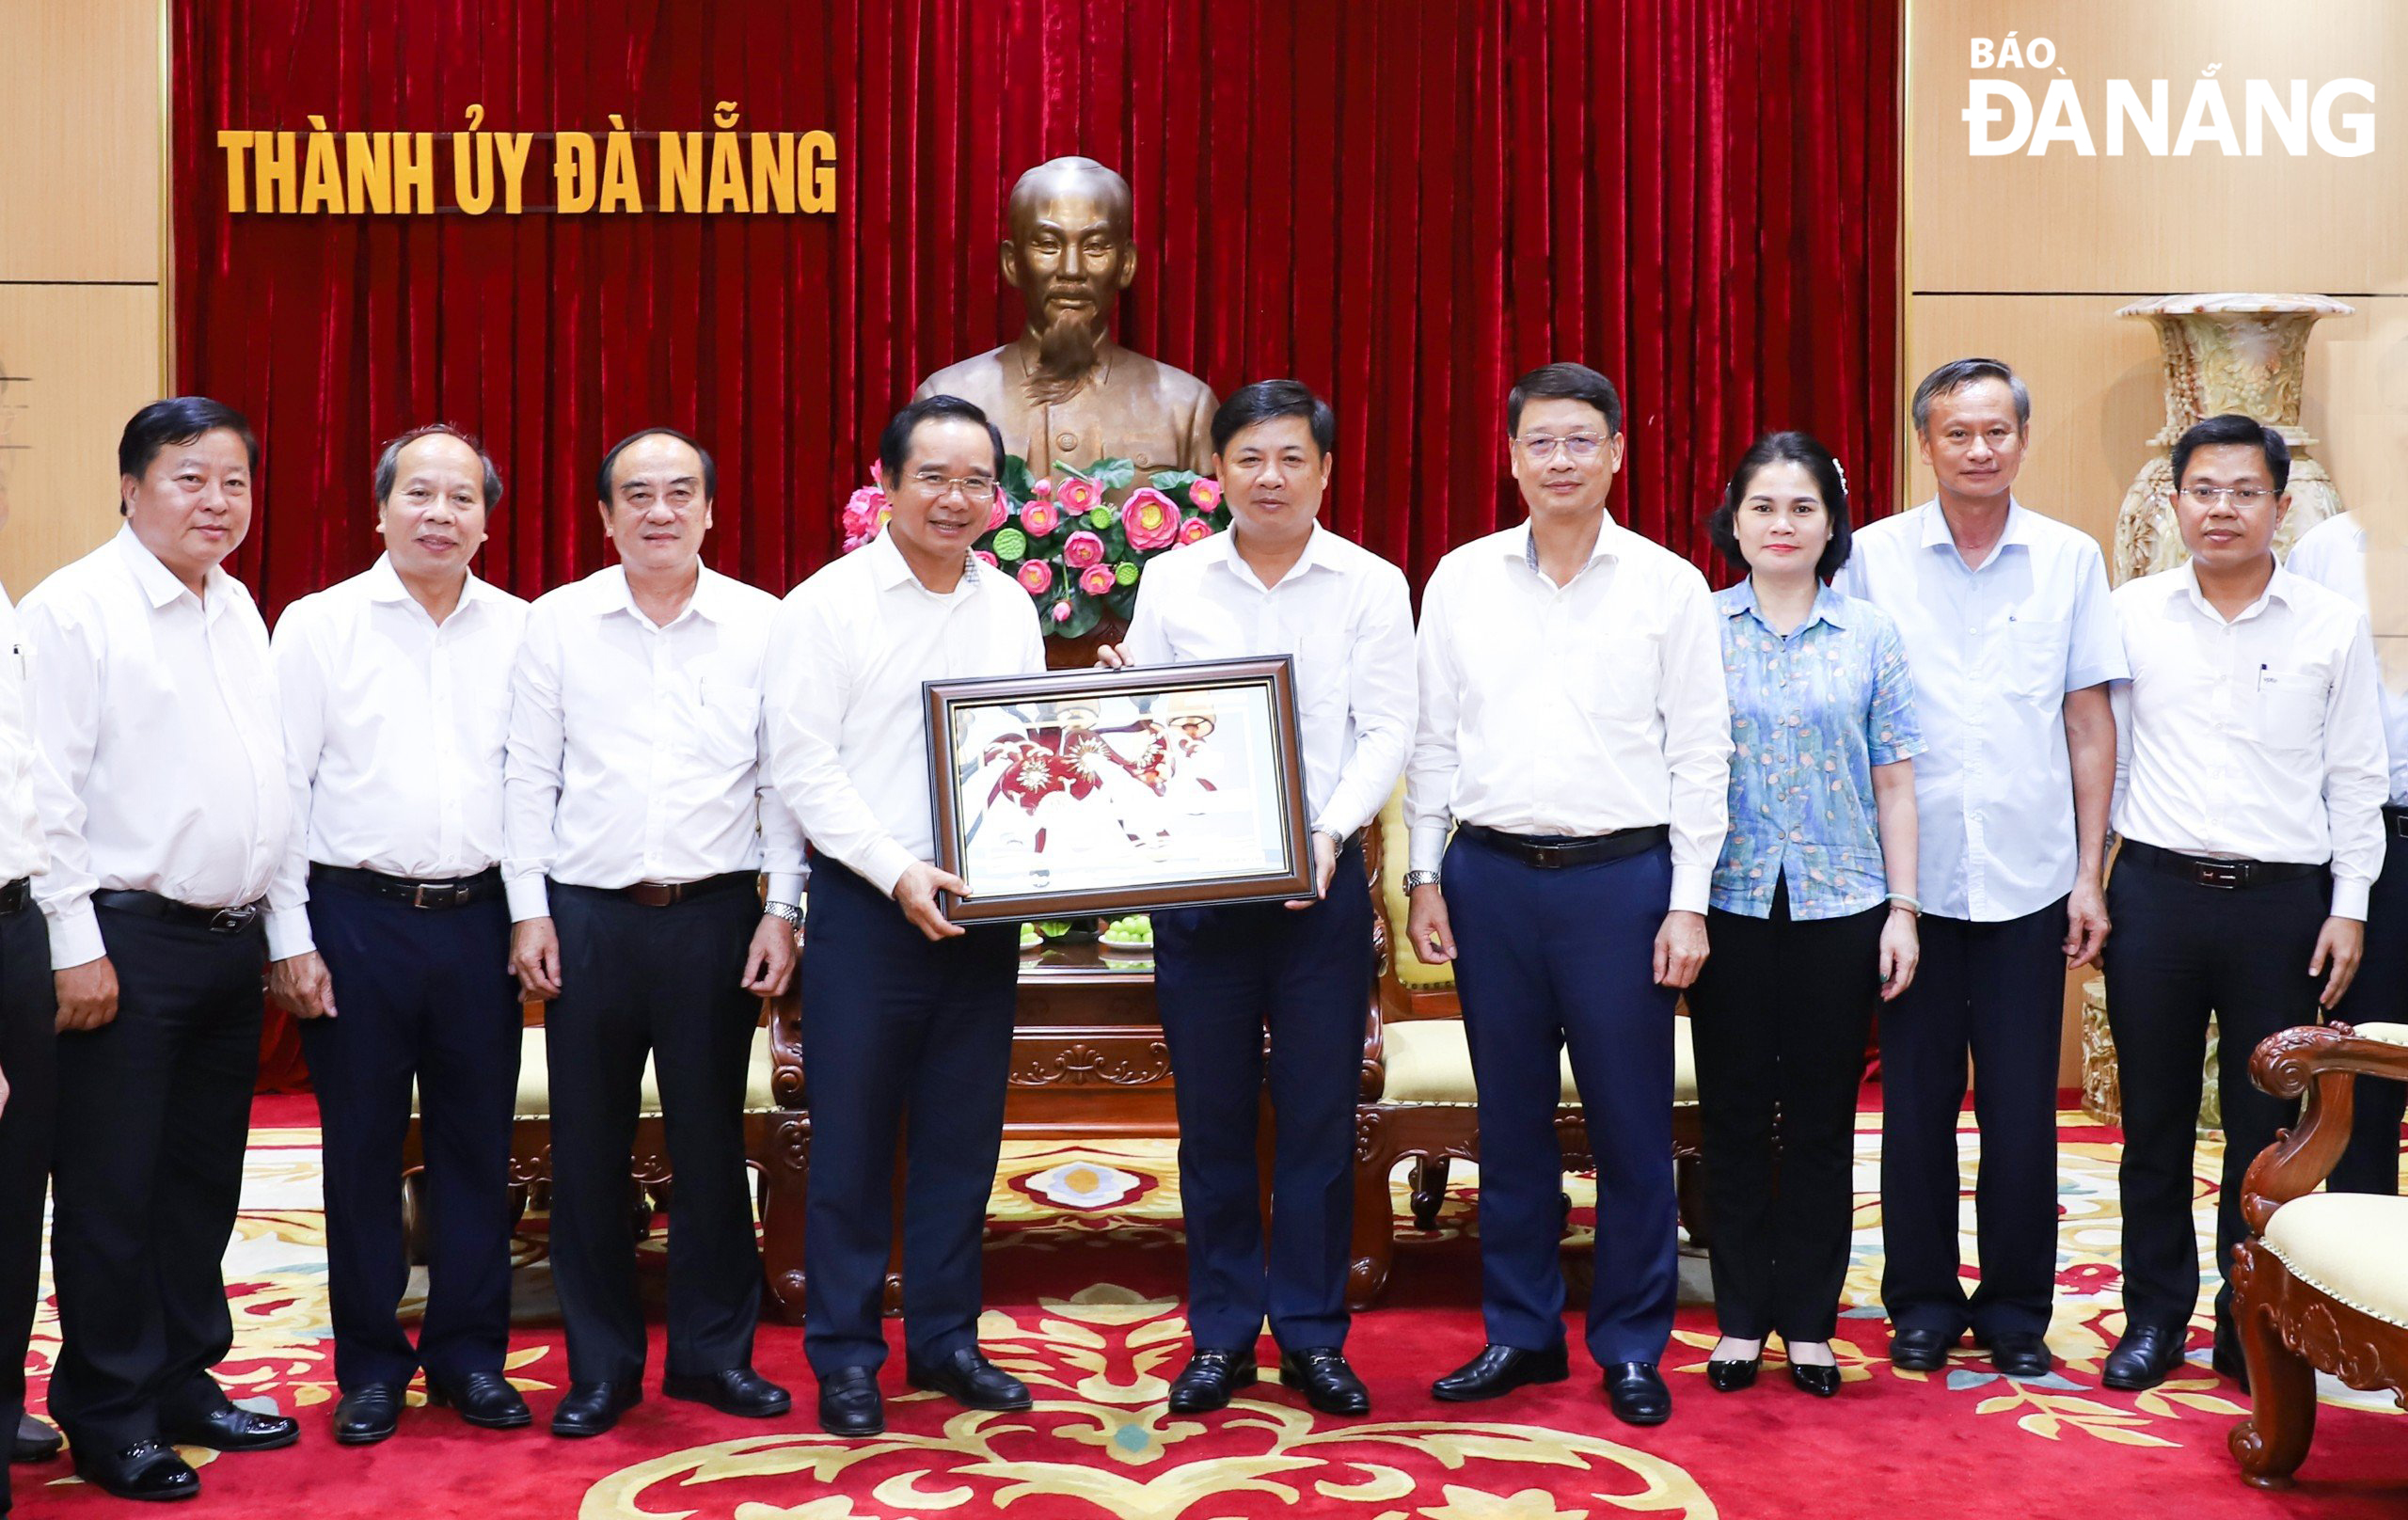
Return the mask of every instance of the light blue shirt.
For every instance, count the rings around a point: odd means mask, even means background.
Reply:
[[[1789,914],[1797,920],[1829,919],[1864,911],[1883,901],[1887,889],[1870,768],[1912,757],[1925,749],[1915,717],[1911,676],[1893,621],[1877,608],[1825,588],[1802,625],[1783,636],[1762,618],[1751,579],[1716,594],[1735,748],[1731,767],[1730,831],[1712,880],[1711,906],[1727,912],[1768,918],[1777,883],[1785,877]]]
[[[1914,678],[1916,710],[1928,749],[1915,767],[1920,847],[1918,894],[1926,914],[1980,922],[2001,922],[2037,912],[2071,891],[2079,858],[2070,762],[2062,709],[2067,692],[2130,678],[2099,548],[2088,534],[2011,502],[2001,541],[1978,568],[1964,562],[1936,501],[1859,529],[1834,588],[1877,605],[1893,619]]]

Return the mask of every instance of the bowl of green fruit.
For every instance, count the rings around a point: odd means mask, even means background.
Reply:
[[[1154,943],[1149,917],[1145,914],[1134,914],[1106,922],[1101,936],[1101,942],[1108,951],[1151,951]]]

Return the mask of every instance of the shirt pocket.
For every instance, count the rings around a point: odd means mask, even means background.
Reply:
[[[758,754],[758,730],[762,705],[761,689],[706,673],[697,677],[693,686],[694,709],[688,736],[696,754],[711,765],[733,768],[754,762]]]
[[[1653,632],[1624,631],[1608,636],[1588,646],[1587,657],[1571,668],[1574,699],[1581,708],[1596,718],[1637,722],[1654,717],[1661,677],[1660,636]]]
[[[2322,673],[2312,670],[2263,670],[2258,676],[2255,705],[2255,731],[2259,742],[2272,750],[2289,752],[2312,751],[2321,747],[2328,689]]]
[[[2018,696],[2044,704],[2062,699],[2067,665],[2068,628],[2067,620],[2020,617],[2007,623],[2004,657],[2005,685]]]

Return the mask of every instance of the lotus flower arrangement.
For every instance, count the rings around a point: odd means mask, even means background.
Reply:
[[[1057,463],[1054,477],[1034,478],[1022,457],[1009,456],[993,511],[974,551],[981,562],[1013,576],[1035,600],[1046,633],[1066,639],[1085,636],[1108,618],[1125,625],[1132,613],[1146,561],[1172,547],[1198,541],[1228,525],[1218,482],[1188,471],[1155,472],[1141,485],[1132,461],[1106,458],[1081,471]],[[884,494],[873,484],[855,492],[842,510],[843,552],[850,552],[872,540],[891,514]]]

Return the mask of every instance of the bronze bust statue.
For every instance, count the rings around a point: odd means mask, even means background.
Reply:
[[[1109,330],[1117,300],[1133,277],[1137,256],[1131,241],[1132,192],[1123,177],[1092,159],[1064,156],[1022,174],[1008,198],[1001,261],[1003,277],[1026,301],[1027,325],[1010,343],[939,370],[921,384],[914,395],[953,394],[980,405],[1002,430],[1007,450],[1023,456],[1034,475],[1050,475],[1056,460],[1084,467],[1104,457],[1128,458],[1139,471],[1209,468],[1214,394],[1198,378],[1116,344]]]

